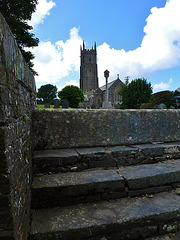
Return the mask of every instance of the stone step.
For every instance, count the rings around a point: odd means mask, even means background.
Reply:
[[[144,239],[147,240],[180,240],[180,232],[177,233],[175,230],[174,233],[170,233],[165,235],[159,236],[155,236],[148,238]]]
[[[59,208],[37,210],[33,212],[32,216],[31,235],[30,239],[33,240],[85,240],[119,240],[142,239],[154,235],[177,231],[180,229],[180,196],[174,192],[164,193],[155,194],[152,198],[145,197],[131,198],[124,198],[116,200],[105,201],[97,203],[80,204],[78,205]]]
[[[91,202],[120,198],[129,196],[130,197],[139,196],[145,194],[153,194],[159,192],[167,191],[172,189],[172,187],[177,187],[180,182],[180,160],[170,160],[159,163],[141,165],[137,166],[131,166],[115,169],[103,170],[103,169],[87,171],[67,173],[62,173],[47,175],[37,175],[34,179],[32,187],[32,207],[33,209],[52,207],[68,205],[72,205],[80,203]]]
[[[126,146],[101,147],[87,148],[63,149],[51,149],[35,151],[33,159],[33,173],[47,173],[52,172],[54,173],[72,171],[80,171],[86,169],[96,168],[103,167],[101,168],[119,167],[133,165],[146,164],[153,163],[169,159],[176,159],[180,158],[180,142],[174,142],[170,143],[156,143],[136,145]]]

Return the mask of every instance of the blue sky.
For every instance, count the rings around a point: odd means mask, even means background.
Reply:
[[[79,86],[80,50],[80,46],[84,40],[87,48],[91,48],[96,40],[97,46],[99,86],[106,84],[103,75],[104,70],[108,69],[110,73],[109,81],[115,80],[118,73],[122,81],[126,76],[130,76],[130,80],[140,77],[146,78],[153,86],[154,92],[165,90],[174,90],[180,87],[180,0],[150,0],[146,1],[142,0],[52,0],[40,0],[37,6],[37,10],[33,15],[30,23],[34,26],[33,32],[40,40],[40,45],[32,50],[36,57],[34,61],[35,69],[39,74],[36,78],[37,88],[45,84],[49,83],[57,86],[59,90],[65,86],[70,84]]]

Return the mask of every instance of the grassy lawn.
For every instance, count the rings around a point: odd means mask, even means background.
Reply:
[[[40,104],[37,104],[37,108],[44,108],[44,105]],[[54,105],[50,105],[50,108],[54,108]],[[60,106],[60,108],[61,108],[61,107]]]
[[[40,109],[44,109],[45,108],[44,105],[40,104],[37,104],[37,108]],[[50,105],[50,108],[54,108],[54,105]],[[73,109],[69,107],[68,109]],[[62,106],[59,107],[62,108]]]

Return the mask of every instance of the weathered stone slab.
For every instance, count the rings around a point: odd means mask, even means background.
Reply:
[[[71,149],[59,149],[55,150],[47,150],[35,151],[33,161],[33,169],[35,173],[41,173],[65,171],[70,170],[74,165],[75,167],[77,166],[80,159],[78,154],[75,150]]]
[[[180,123],[180,110],[116,110],[103,110],[105,109],[97,110],[71,109],[54,110],[56,109],[38,109],[33,112],[33,126],[35,145],[36,149],[50,148],[64,148],[85,147],[112,146],[123,145],[138,144],[154,142],[162,142],[179,141],[180,137],[180,133],[179,129]]]
[[[179,240],[180,238],[180,233],[174,232],[176,233],[172,233],[165,235],[157,236],[155,237],[147,238],[144,240]]]
[[[119,156],[128,156],[132,154],[136,154],[138,152],[138,148],[135,147],[137,146],[131,146],[133,147],[127,146],[113,146],[109,147],[105,147],[105,150],[108,151],[109,151],[114,155],[118,157]]]
[[[136,239],[133,237],[138,236],[140,240],[143,237],[147,237],[158,232],[159,225],[171,223],[180,216],[180,196],[170,193],[160,193],[162,194],[157,194],[152,198],[143,197],[134,199],[134,198],[116,200],[112,201],[79,205],[69,207],[41,210],[34,212],[31,231],[31,240],[64,239],[70,240],[77,239],[101,239],[106,238],[111,240],[114,239]],[[133,231],[136,235],[132,235]]]
[[[105,154],[105,151],[103,147],[96,147],[92,148],[77,148],[76,150],[79,155],[85,157],[90,157],[101,156]]]
[[[116,164],[118,167],[131,165],[135,165],[142,161],[140,160],[142,159],[137,158],[137,156],[139,149],[135,147],[123,146],[116,146],[112,147],[105,147],[106,152],[110,154],[108,155],[112,157],[111,158],[115,160]]]
[[[106,150],[102,147],[96,147],[92,148],[76,148],[76,150],[80,156],[81,158],[82,163],[89,168],[110,167],[115,167],[117,166],[116,162],[113,158],[111,154],[108,153],[110,152],[104,151]]]
[[[154,164],[142,165],[139,166],[127,167],[123,169],[119,169],[118,171],[125,179],[129,189],[144,189],[157,186],[169,185],[172,183],[180,182],[180,166],[179,161],[172,161],[167,162]]]
[[[69,173],[63,173],[48,175],[40,175],[34,178],[32,193],[32,202],[33,208],[42,208],[63,205],[71,205],[83,202],[99,201],[104,200],[121,198],[127,196],[133,197],[148,194],[153,194],[165,191],[170,191],[174,184],[180,183],[180,160],[170,160],[165,162],[156,164],[135,166],[129,166],[124,168],[108,170],[98,170]]]
[[[178,142],[172,142],[170,143],[155,143],[149,144],[133,145],[133,147],[137,147],[139,149],[139,153],[137,156],[137,158],[141,158],[144,164],[145,163],[162,161],[168,159],[180,158],[180,143]]]
[[[146,144],[127,146],[102,147],[86,148],[65,149],[61,149],[43,150],[35,151],[33,163],[34,172],[44,172],[42,173],[55,172],[80,171],[85,169],[96,168],[102,168],[119,167],[132,165],[145,164],[149,164],[154,163],[168,159],[177,159],[180,155],[180,150],[179,143],[171,143],[166,144]]]
[[[58,158],[56,159],[60,158],[73,157],[75,156],[76,157],[78,156],[77,152],[72,149],[50,149],[52,150],[47,150],[35,151],[34,154],[36,159],[45,158]]]
[[[139,149],[139,151],[141,151],[143,155],[147,157],[160,156],[164,154],[164,150],[165,146],[160,144],[143,144],[139,145],[135,145],[133,146]]]
[[[128,190],[128,195],[129,197],[133,197],[145,195],[152,197],[153,195],[154,194],[162,192],[166,192],[172,190],[172,186],[170,185],[167,185],[163,186],[151,187],[146,189],[142,189]]]
[[[98,201],[102,200],[101,195],[103,193],[117,192],[121,193],[121,196],[126,196],[125,190],[124,179],[114,170],[94,170],[96,171],[81,172],[77,172],[65,174],[61,174],[47,175],[35,178],[33,183],[32,196],[32,204],[34,208],[40,207],[40,208],[44,207],[48,207],[58,205],[65,205],[78,203],[82,202],[93,201]]]

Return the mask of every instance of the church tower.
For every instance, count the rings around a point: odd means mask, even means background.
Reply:
[[[83,49],[81,45],[80,49],[81,53],[81,57],[80,76],[80,87],[83,91],[85,93],[96,89],[99,87],[98,84],[97,64],[97,58],[96,47],[96,42],[93,50],[93,46],[91,50],[87,49],[85,49],[85,44],[83,40]]]

